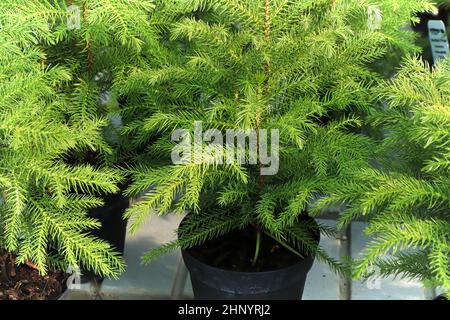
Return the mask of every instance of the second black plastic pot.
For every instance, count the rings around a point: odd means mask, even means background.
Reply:
[[[129,206],[129,199],[120,194],[115,194],[107,195],[102,197],[105,204],[101,207],[95,208],[88,211],[88,216],[97,219],[101,224],[101,228],[90,231],[90,234],[100,239],[108,242],[113,247],[115,251],[123,255],[124,251],[127,225],[127,221],[123,219],[124,212]],[[103,278],[89,271],[82,271],[82,283],[86,283],[95,279],[98,283],[104,279]]]

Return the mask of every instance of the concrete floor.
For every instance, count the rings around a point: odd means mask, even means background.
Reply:
[[[163,256],[148,265],[142,265],[139,258],[149,249],[159,245],[174,238],[174,232],[182,217],[170,215],[163,217],[153,217],[151,221],[135,235],[128,235],[125,250],[125,258],[127,265],[127,270],[118,280],[105,279],[101,288],[100,295],[101,299],[162,299],[169,298],[177,266],[180,256],[179,251]],[[395,300],[420,300],[425,298],[422,285],[418,282],[391,278],[364,283],[358,281],[352,282],[352,300],[378,300],[382,299]],[[303,299],[308,300],[333,300],[338,299],[338,277],[329,270],[327,266],[316,260],[307,278]],[[367,240],[362,234],[364,223],[355,221],[352,226],[352,256],[357,257],[361,255],[362,249]],[[321,244],[333,257],[337,258],[339,253],[339,240],[322,237]],[[71,292],[70,299],[95,299],[95,295],[87,292],[93,290],[91,285],[83,285],[82,291]],[[184,298],[193,298],[189,277],[186,282],[184,293]],[[329,225],[334,225],[334,220],[320,220]]]

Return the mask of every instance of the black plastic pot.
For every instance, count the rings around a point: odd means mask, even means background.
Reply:
[[[448,301],[448,300],[445,295],[446,294],[442,294],[438,296],[433,299],[433,300],[440,301]]]
[[[123,219],[124,212],[129,206],[129,199],[120,194],[107,195],[102,197],[105,203],[104,206],[92,209],[88,211],[88,216],[96,219],[101,223],[101,227],[90,232],[93,236],[106,241],[111,244],[115,251],[123,255],[124,251],[127,225],[127,221]],[[95,279],[97,282],[101,282],[103,278],[89,271],[82,271],[83,276],[80,282],[85,283]]]
[[[183,250],[182,255],[186,266],[190,273],[191,280],[195,299],[204,300],[300,300],[302,297],[307,275],[313,264],[314,260],[314,256],[308,256],[303,260],[291,266],[285,268],[272,271],[260,272],[240,272],[224,270],[210,266],[193,257],[188,251]]]

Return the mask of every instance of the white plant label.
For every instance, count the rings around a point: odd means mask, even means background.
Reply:
[[[69,30],[73,30],[80,29],[81,27],[81,12],[80,8],[76,5],[72,5],[67,8],[68,13],[67,22],[67,26]]]
[[[374,266],[370,266],[368,269],[368,272],[373,274],[372,275],[369,279],[367,279],[366,285],[369,290],[380,290],[381,288],[381,281],[380,277],[377,277],[376,274],[380,274],[380,272],[379,268]]]
[[[431,46],[434,63],[439,60],[444,59],[449,55],[449,42],[447,36],[446,29],[443,20],[429,20],[428,24],[429,38]]]
[[[379,5],[370,5],[368,8],[368,28],[371,30],[380,30],[382,27],[382,11]]]
[[[74,267],[69,267],[66,272],[68,274],[70,274],[66,282],[67,288],[70,290],[80,290],[81,288],[81,274],[80,270],[78,266]]]

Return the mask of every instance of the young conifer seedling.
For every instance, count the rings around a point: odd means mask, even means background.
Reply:
[[[119,192],[117,184],[123,182],[123,176],[115,166],[122,161],[124,152],[116,128],[112,125],[111,116],[118,111],[116,105],[99,103],[101,95],[111,92],[116,74],[136,63],[141,53],[153,43],[149,15],[153,5],[151,1],[77,1],[39,1],[5,0],[0,3],[0,99],[1,173],[0,250],[14,254],[16,263],[33,265],[43,275],[52,267],[75,270],[79,267],[102,276],[116,276],[124,270],[124,262],[111,245],[86,233],[101,226],[99,221],[86,216],[86,211],[101,206],[104,202],[97,196]]]

